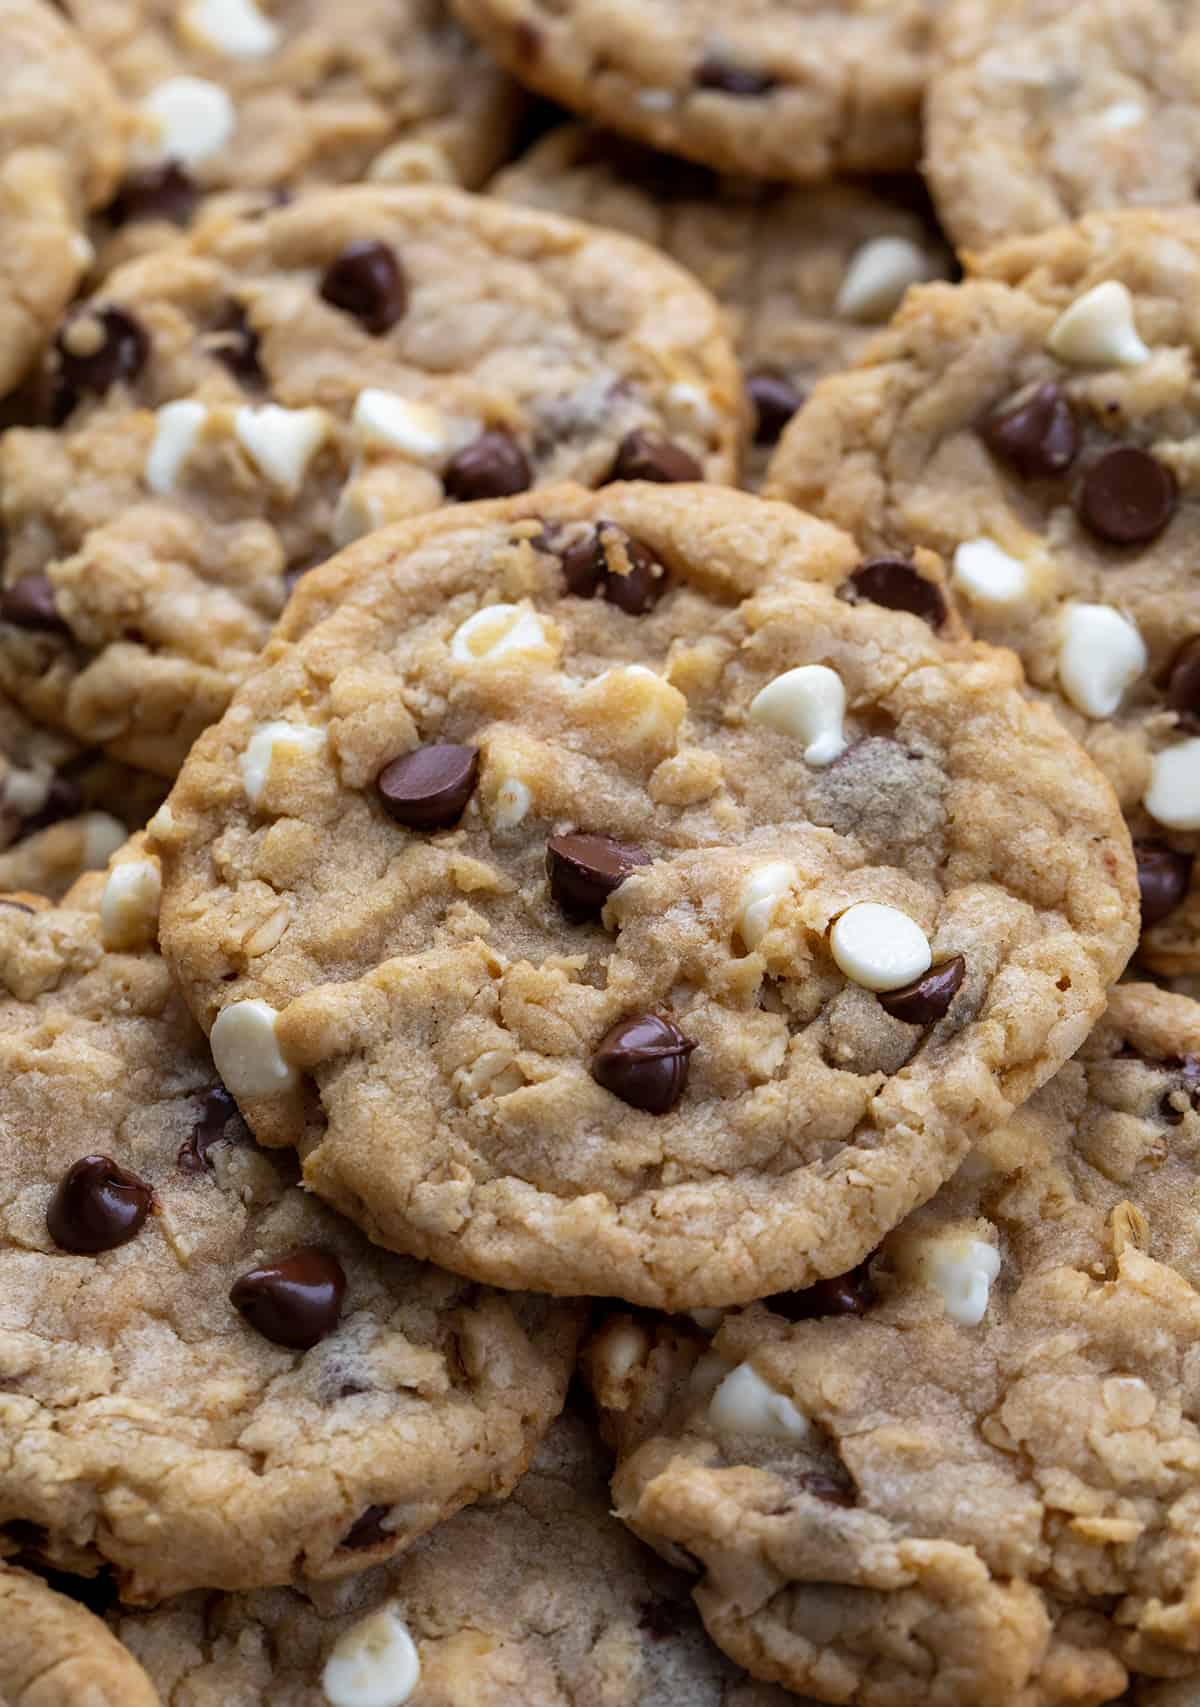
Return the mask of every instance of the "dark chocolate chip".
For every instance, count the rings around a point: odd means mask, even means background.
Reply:
[[[560,550],[559,555],[568,594],[583,598],[593,597],[599,590],[606,574],[607,562],[598,528],[592,528]]]
[[[615,1023],[600,1041],[593,1057],[591,1072],[596,1082],[632,1107],[656,1115],[666,1114],[677,1104],[687,1084],[691,1053],[696,1047],[673,1022],[652,1014],[637,1014]]]
[[[1094,535],[1107,542],[1119,545],[1145,544],[1157,538],[1167,526],[1176,508],[1178,489],[1174,473],[1148,453],[1135,446],[1118,446],[1103,453],[1088,469],[1079,494],[1077,507],[1080,520]]]
[[[411,829],[429,831],[447,828],[459,821],[476,786],[480,753],[474,748],[450,744],[434,743],[414,750],[389,763],[379,775],[376,786],[384,808],[395,821]]]
[[[636,868],[650,864],[650,856],[640,847],[625,844],[606,834],[568,833],[550,838],[547,844],[546,866],[551,896],[569,916],[582,917],[599,914],[608,898]]]
[[[335,1256],[319,1248],[305,1247],[248,1271],[235,1282],[229,1294],[232,1304],[258,1333],[273,1343],[297,1350],[308,1350],[337,1327],[347,1286],[344,1270]]]
[[[657,483],[697,482],[703,480],[703,470],[695,458],[680,446],[671,441],[656,438],[640,429],[626,435],[619,446],[607,481],[645,481]]]
[[[881,1007],[892,1017],[911,1025],[926,1027],[933,1025],[945,1016],[965,976],[965,958],[959,954],[931,968],[922,977],[899,989],[879,994],[877,998]]]
[[[754,443],[761,445],[773,445],[779,440],[785,427],[804,402],[802,394],[787,379],[769,372],[759,372],[750,376],[747,382],[747,391],[755,413]]]
[[[450,460],[443,474],[443,486],[447,496],[460,501],[481,500],[515,495],[528,489],[532,481],[532,471],[527,457],[515,439],[505,431],[491,430],[482,433]]]
[[[1172,663],[1166,690],[1168,706],[1191,725],[1200,720],[1200,634],[1185,642],[1176,654]]]
[[[66,1171],[50,1200],[45,1219],[51,1237],[60,1248],[78,1254],[94,1254],[114,1249],[130,1240],[139,1232],[153,1204],[152,1187],[105,1155],[90,1155],[79,1160]]]
[[[664,567],[646,546],[610,523],[602,522],[564,547],[552,547],[559,555],[568,595],[587,598],[600,592],[606,600],[631,615],[644,615],[667,591],[668,579]],[[622,547],[629,566],[625,574],[610,568],[605,540]]]
[[[31,573],[23,576],[0,592],[0,620],[25,629],[65,632],[67,627],[57,610],[53,588],[47,576]]]
[[[199,198],[199,188],[185,170],[175,160],[134,171],[126,176],[106,214],[114,227],[142,221],[161,220],[180,226],[189,224]]]
[[[342,1549],[354,1551],[373,1548],[393,1539],[382,1527],[383,1520],[387,1517],[391,1508],[385,1505],[373,1504],[365,1510],[338,1544]]]
[[[230,303],[225,313],[206,341],[208,348],[238,380],[250,385],[260,386],[266,382],[259,360],[260,339],[258,334],[250,324],[240,304]]]
[[[701,61],[695,72],[696,86],[739,97],[752,97],[767,93],[776,87],[776,79],[765,73],[738,65],[717,52],[709,52]]]
[[[186,1174],[200,1174],[212,1165],[208,1157],[209,1148],[223,1139],[228,1122],[238,1113],[236,1102],[223,1085],[218,1085],[206,1092],[202,1109],[189,1137],[180,1147],[177,1156],[177,1166]]]
[[[326,270],[320,286],[320,295],[327,302],[356,318],[372,336],[380,336],[392,328],[405,313],[408,305],[408,281],[394,250],[380,241],[368,239],[350,243]]]
[[[945,599],[936,584],[922,576],[911,563],[902,558],[882,556],[865,560],[849,577],[849,583],[858,595],[882,607],[916,615],[936,629],[948,615]]]
[[[810,1495],[826,1503],[851,1508],[856,1502],[854,1490],[847,1482],[822,1472],[803,1472],[798,1478],[801,1488]]]
[[[1078,453],[1080,441],[1079,428],[1069,398],[1059,385],[1048,381],[1029,396],[1013,404],[1005,404],[984,421],[979,428],[980,435],[991,452],[1027,479],[1060,475],[1070,467]]]
[[[794,1322],[843,1315],[863,1316],[875,1301],[875,1291],[869,1272],[869,1264],[865,1262],[844,1275],[821,1280],[804,1289],[775,1295],[766,1299],[766,1305],[774,1313]]]
[[[102,395],[117,383],[134,381],[143,369],[150,353],[150,341],[140,323],[123,308],[110,307],[80,309],[68,320],[57,335],[55,346],[58,356],[62,395],[55,405],[56,410],[66,405],[68,414],[82,393]]]
[[[1143,931],[1162,921],[1181,903],[1189,889],[1193,862],[1193,854],[1181,852],[1155,841],[1135,842],[1137,873],[1141,902],[1141,922]]]

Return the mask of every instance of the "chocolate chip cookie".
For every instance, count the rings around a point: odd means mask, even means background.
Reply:
[[[680,1307],[742,1301],[848,1268],[956,1166],[974,1134],[1003,1119],[1082,1041],[1134,943],[1133,861],[1112,792],[1046,709],[1025,702],[1011,656],[938,636],[942,592],[910,566],[865,562],[850,538],[781,506],[717,488],[638,484],[591,494],[571,486],[377,533],[301,583],[284,631],[218,724],[195,747],[151,834],[166,863],[162,939],[229,1087],[264,1142],[300,1146],[306,1182],[380,1241],[492,1282]]]
[[[59,908],[0,898],[0,1162],[8,1188],[0,1219],[0,1548],[87,1573],[109,1563],[126,1600],[151,1600],[197,1586],[236,1588],[350,1574],[391,1555],[470,1500],[508,1490],[563,1401],[578,1325],[573,1307],[483,1292],[429,1267],[378,1251],[299,1188],[287,1161],[252,1144],[152,941],[160,884],[157,866],[134,841],[102,876],[86,877]]]
[[[722,305],[743,369],[753,420],[752,476],[760,477],[772,446],[818,376],[851,365],[873,327],[888,320],[909,285],[948,274],[950,257],[929,219],[897,197],[847,182],[795,192],[727,178],[584,125],[563,125],[552,131],[491,184],[493,194],[618,229],[663,249],[698,277]]]
[[[36,1576],[0,1564],[0,1700],[8,1707],[159,1707],[159,1696],[143,1669],[97,1617],[69,1598],[54,1591]]]
[[[715,0],[451,0],[459,17],[516,77],[572,110],[652,145],[723,170],[760,178],[810,182],[842,172],[913,166],[919,153],[919,112],[929,65],[931,25],[940,0],[853,0],[836,6],[827,0],[742,0],[734,7]]]
[[[978,1146],[954,1180],[887,1238],[869,1262],[831,1284],[778,1296],[722,1319],[711,1338],[696,1324],[610,1320],[584,1358],[621,1455],[614,1490],[617,1512],[670,1557],[691,1558],[703,1571],[694,1593],[711,1635],[758,1675],[855,1707],[1050,1707],[1116,1701],[1134,1674],[1200,1683],[1200,1541],[1195,1522],[1200,1435],[1195,1346],[1200,1324],[1200,1006],[1149,986],[1121,985],[1084,1049],[1005,1126]]]
[[[952,588],[975,634],[1018,651],[1033,689],[1046,698],[1113,782],[1139,846],[1146,965],[1168,974],[1200,968],[1200,897],[1190,883],[1200,828],[1200,579],[1197,575],[1200,387],[1194,305],[1200,281],[1200,211],[1132,212],[1088,217],[1072,227],[1004,245],[976,263],[965,283],[915,289],[856,370],[824,380],[789,428],[771,466],[768,489],[855,531],[872,551],[899,553],[930,547],[952,568]]]
[[[976,250],[1010,237],[1042,231],[1090,212],[1140,205],[1161,207],[1194,203],[1200,171],[1200,20],[1189,0],[1095,0],[1084,6],[1065,0],[950,0],[936,21],[937,49],[926,102],[926,171],[947,230],[960,246]]]
[[[88,268],[93,253],[83,230],[88,212],[110,196],[123,165],[126,117],[106,72],[53,6],[40,0],[0,0],[0,235],[0,397],[18,384]]]
[[[296,578],[339,546],[395,517],[562,480],[736,478],[743,405],[737,366],[712,298],[672,262],[621,236],[453,190],[350,188],[319,192],[257,220],[218,222],[195,241],[123,267],[61,326],[45,372],[54,427],[10,431],[0,442],[0,511],[8,534],[0,607],[0,683],[37,717],[144,768],[172,778],[197,733],[216,718],[270,631]]]

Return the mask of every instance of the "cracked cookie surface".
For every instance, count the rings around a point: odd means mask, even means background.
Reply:
[[[849,538],[777,504],[714,488],[635,484],[591,494],[572,487],[424,519],[365,540],[301,584],[281,634],[220,723],[196,745],[152,833],[166,864],[162,942],[260,1140],[301,1147],[306,1181],[381,1241],[499,1283],[681,1306],[739,1301],[849,1267],[1082,1041],[1132,946],[1136,908],[1129,846],[1111,791],[1046,710],[1025,701],[1012,656],[937,635],[941,590],[911,569],[879,578]]]
[[[0,1700],[8,1707],[146,1707],[159,1707],[159,1696],[142,1668],[95,1616],[30,1573],[0,1564]]]
[[[721,1320],[711,1340],[693,1324],[611,1319],[583,1356],[620,1458],[613,1490],[618,1513],[671,1559],[682,1548],[704,1571],[694,1594],[711,1635],[758,1675],[855,1707],[1050,1707],[1117,1700],[1133,1672],[1168,1681],[1200,1668],[1200,1549],[1195,1526],[1200,1415],[1195,1346],[1200,1319],[1197,1160],[1200,1149],[1200,1007],[1184,998],[1134,983],[1116,987],[1106,1015],[1077,1056],[1004,1127],[982,1142],[950,1184],[886,1238],[867,1266],[826,1287],[778,1296]]]

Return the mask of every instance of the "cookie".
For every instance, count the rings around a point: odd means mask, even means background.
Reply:
[[[1200,667],[1200,581],[1195,570],[1200,404],[1194,300],[1200,280],[1200,210],[1106,214],[992,251],[960,286],[932,285],[915,290],[854,371],[824,380],[784,435],[770,469],[767,489],[856,532],[871,551],[905,553],[929,547],[947,563],[963,613],[977,635],[1019,652],[1027,675],[1113,782],[1139,847],[1144,912],[1143,961],[1158,972],[1181,973],[1200,969],[1200,898],[1190,884],[1200,822]]]
[[[159,1707],[159,1696],[142,1668],[95,1616],[67,1597],[55,1592],[35,1576],[0,1564],[0,1700],[8,1707]]]
[[[399,516],[572,477],[597,486],[619,475],[659,479],[736,479],[743,405],[737,368],[712,298],[670,261],[618,235],[452,190],[364,188],[323,191],[257,220],[219,222],[192,246],[165,250],[121,270],[63,325],[49,361],[60,427],[10,431],[0,442],[0,509],[8,534],[0,609],[0,683],[38,718],[155,773],[172,778],[196,735],[219,715],[270,631],[297,576],[349,540]]]
[[[108,1563],[126,1600],[151,1600],[198,1586],[244,1588],[352,1573],[391,1555],[470,1500],[507,1491],[561,1405],[574,1354],[575,1308],[480,1291],[434,1269],[377,1251],[295,1185],[295,1169],[252,1145],[150,938],[153,934],[159,872],[135,841],[106,875],[85,878],[61,907],[35,910],[21,900],[0,902],[0,1164],[11,1187],[0,1218],[0,1551],[30,1550],[56,1566],[91,1573]]]
[[[151,830],[166,863],[162,941],[236,1097],[264,1143],[300,1145],[306,1182],[378,1240],[491,1282],[679,1307],[741,1301],[849,1267],[954,1168],[974,1134],[1005,1117],[1084,1037],[1134,942],[1133,860],[1111,791],[1048,713],[1024,702],[1011,657],[937,636],[941,591],[915,573],[864,565],[852,540],[791,510],[729,490],[645,484],[590,493],[571,487],[421,520],[364,541],[302,583],[278,639],[220,724],[201,738]]]
[[[383,1697],[371,1690],[387,1679],[389,1701],[413,1706],[554,1707],[592,1701],[620,1707],[792,1707],[795,1698],[742,1675],[708,1642],[690,1604],[687,1580],[635,1541],[609,1514],[608,1456],[583,1419],[570,1414],[555,1425],[510,1499],[463,1513],[416,1544],[403,1559],[341,1584],[299,1592],[289,1588],[235,1596],[191,1596],[145,1614],[113,1612],[112,1625],[146,1667],[164,1701],[184,1700],[196,1707],[360,1707]]]
[[[1133,1672],[1167,1680],[1200,1673],[1200,1540],[1195,1521],[1200,1428],[1194,1349],[1200,1325],[1200,1006],[1148,986],[1121,985],[1085,1048],[1002,1129],[983,1141],[951,1183],[889,1236],[867,1265],[823,1287],[777,1297],[723,1318],[710,1341],[697,1325],[612,1319],[584,1356],[621,1456],[613,1486],[617,1512],[670,1556],[692,1558],[701,1573],[694,1595],[711,1635],[751,1671],[828,1701],[870,1707],[1052,1707],[1117,1700]]]
[[[760,178],[812,182],[848,171],[909,168],[918,159],[920,102],[928,71],[931,25],[939,0],[895,0],[883,7],[869,0],[834,5],[825,0],[744,0],[734,8],[711,0],[452,0],[455,11],[478,38],[518,79],[572,110],[657,148],[727,171]]]
[[[0,893],[29,892],[60,900],[84,873],[105,869],[110,858],[129,838],[130,828],[108,812],[94,810],[67,818],[35,831],[0,852]]]
[[[92,252],[83,230],[88,211],[110,197],[123,165],[126,118],[107,74],[53,6],[40,0],[0,0],[0,36],[5,46],[0,68],[0,371],[0,397],[18,384],[88,268]]]
[[[797,192],[732,180],[583,125],[563,125],[552,131],[492,182],[491,192],[515,201],[615,228],[664,250],[698,277],[722,305],[742,365],[753,418],[752,475],[760,477],[769,451],[817,377],[851,364],[874,326],[889,319],[909,284],[948,274],[950,257],[930,221],[898,198],[847,182]]]
[[[959,246],[976,251],[1007,238],[1038,233],[1091,212],[1129,207],[1185,205],[1195,201],[1200,159],[1200,20],[1187,0],[1099,0],[1084,6],[1068,0],[949,0],[935,23],[937,48],[926,101],[925,168],[945,227]]]

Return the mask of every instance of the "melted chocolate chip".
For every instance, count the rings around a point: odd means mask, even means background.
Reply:
[[[1177,851],[1159,842],[1145,841],[1135,843],[1137,873],[1141,902],[1141,921],[1143,931],[1161,922],[1182,902],[1189,889],[1194,855]]]
[[[1078,497],[1077,508],[1081,522],[1101,540],[1123,546],[1149,543],[1160,535],[1170,521],[1177,503],[1178,489],[1174,473],[1148,453],[1135,446],[1118,446],[1103,453],[1088,468]]]
[[[602,1038],[593,1057],[591,1072],[597,1083],[634,1108],[656,1115],[668,1113],[678,1102],[687,1084],[691,1053],[696,1047],[673,1022],[652,1014],[638,1014],[619,1021]]]
[[[223,317],[206,341],[210,350],[238,380],[250,385],[261,386],[266,382],[259,360],[260,339],[258,334],[250,324],[241,305],[230,303]]]
[[[607,481],[645,481],[657,483],[697,482],[703,480],[703,471],[696,459],[680,446],[671,441],[656,438],[640,429],[630,433],[621,441]]]
[[[123,308],[111,307],[81,309],[66,322],[55,340],[62,389],[55,403],[55,412],[63,408],[69,413],[82,394],[102,395],[119,382],[133,382],[141,372],[150,354],[150,342],[140,323]]]
[[[957,955],[940,964],[933,966],[922,977],[899,989],[879,994],[877,998],[881,1007],[892,1017],[911,1025],[926,1027],[933,1025],[945,1016],[965,976],[965,961],[963,956]]]
[[[208,1157],[209,1148],[223,1139],[228,1122],[238,1113],[236,1102],[222,1084],[206,1092],[202,1110],[189,1137],[181,1146],[177,1154],[177,1165],[182,1172],[193,1175],[202,1173],[212,1165]]]
[[[116,1248],[130,1241],[141,1229],[153,1204],[152,1187],[105,1155],[90,1155],[79,1160],[67,1170],[51,1198],[46,1215],[46,1225],[53,1240],[60,1248],[78,1254],[95,1254]]]
[[[982,439],[992,453],[1026,479],[1058,476],[1070,467],[1078,453],[1080,442],[1079,428],[1069,398],[1059,385],[1049,381],[1023,400],[1003,406],[982,423],[979,430]]]
[[[106,213],[114,226],[159,219],[182,227],[189,223],[199,199],[198,186],[175,160],[128,173]]]
[[[64,632],[67,626],[57,611],[53,587],[46,576],[39,574],[26,574],[0,592],[0,620],[25,629]]]
[[[528,459],[518,443],[510,434],[496,429],[482,433],[451,459],[443,474],[443,487],[448,497],[461,501],[481,500],[515,495],[528,489],[532,481],[532,472]]]
[[[546,866],[551,895],[564,912],[573,917],[585,917],[599,914],[608,898],[636,868],[652,863],[642,848],[623,843],[605,834],[570,833],[552,837],[547,843]]]
[[[600,593],[606,600],[631,615],[642,615],[652,608],[667,590],[668,578],[662,565],[649,548],[610,523],[602,522],[565,547],[557,549],[568,594],[586,599]],[[623,574],[610,567],[605,540],[612,544],[620,543],[630,567]]]
[[[754,442],[760,445],[773,445],[779,440],[785,427],[802,405],[803,396],[787,379],[769,372],[759,372],[750,376],[747,382],[747,392],[755,413]]]
[[[819,1281],[804,1289],[775,1295],[765,1300],[767,1307],[774,1313],[794,1322],[843,1315],[863,1316],[875,1301],[875,1290],[869,1275],[869,1263],[865,1262],[843,1275]]]
[[[847,1482],[822,1472],[804,1472],[798,1478],[801,1488],[807,1493],[823,1502],[845,1507],[852,1507],[856,1502],[854,1490]]]
[[[922,577],[911,563],[902,558],[882,556],[866,560],[849,577],[849,584],[857,595],[885,608],[909,613],[919,617],[936,629],[947,616],[946,602],[939,588],[932,582]]]
[[[356,1551],[375,1547],[394,1539],[381,1527],[391,1508],[385,1505],[374,1504],[368,1507],[356,1521],[338,1544],[342,1549]]]
[[[346,1276],[338,1259],[329,1252],[313,1247],[306,1247],[248,1271],[235,1282],[229,1294],[232,1304],[258,1333],[273,1343],[297,1350],[308,1350],[337,1327],[346,1289]]]
[[[376,240],[362,240],[350,243],[326,270],[320,286],[320,295],[327,302],[356,318],[372,336],[380,336],[392,328],[405,313],[408,305],[408,282],[400,262],[390,246]]]
[[[458,745],[435,743],[414,750],[389,763],[379,775],[376,785],[383,807],[394,820],[411,830],[433,831],[450,827],[459,821],[476,786],[479,764],[478,749]]]
[[[1200,634],[1185,642],[1176,654],[1171,666],[1166,689],[1167,703],[1182,719],[1193,725],[1200,721]]]
[[[769,93],[776,85],[776,80],[768,74],[738,65],[720,53],[710,52],[702,59],[695,72],[695,82],[698,87],[716,91],[737,97],[751,97]]]

